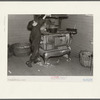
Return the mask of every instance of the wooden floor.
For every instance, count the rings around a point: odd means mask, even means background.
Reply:
[[[90,70],[90,68],[86,68],[81,66],[79,62],[79,59],[76,57],[71,57],[72,60],[68,62],[67,60],[66,62],[66,59],[62,57],[60,59],[56,58],[51,58],[48,62],[51,64],[48,66],[46,66],[38,64],[33,65],[33,67],[31,68],[27,67],[26,63],[25,65],[26,61],[30,58],[28,57],[17,57],[13,56],[9,58],[8,61],[8,75],[13,76],[53,76],[57,75],[62,76],[92,76],[93,74],[93,70]]]

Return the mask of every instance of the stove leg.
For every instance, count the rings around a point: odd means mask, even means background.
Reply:
[[[66,57],[66,60],[67,62],[71,61],[71,57],[70,56],[71,53],[70,50],[67,54],[68,57]]]
[[[71,56],[71,51],[69,51],[68,55],[68,59],[71,60],[70,54]]]
[[[47,64],[48,57],[45,56],[48,54],[44,53],[43,56],[44,64]]]

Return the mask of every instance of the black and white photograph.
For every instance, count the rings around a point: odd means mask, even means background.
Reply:
[[[56,78],[60,76],[93,76],[93,67],[94,69],[93,62],[93,21],[94,15],[92,14],[66,14],[68,13],[60,14],[42,14],[38,13],[40,14],[9,14],[7,15],[8,25],[8,42],[7,46],[8,54],[7,75],[10,76],[56,76]]]

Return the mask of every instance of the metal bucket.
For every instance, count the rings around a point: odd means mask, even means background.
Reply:
[[[15,43],[14,45],[13,43],[13,47],[14,55],[19,57],[24,56],[29,56],[31,52],[30,48],[30,44],[28,43]]]
[[[93,57],[92,53],[85,50],[81,51],[80,50],[79,56],[79,60],[81,65],[85,67],[91,67],[93,63]]]

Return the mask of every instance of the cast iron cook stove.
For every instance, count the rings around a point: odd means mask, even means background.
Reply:
[[[71,45],[72,36],[77,33],[77,30],[75,29],[71,29],[69,28],[65,30],[61,30],[61,23],[63,19],[67,19],[68,17],[68,15],[66,14],[51,14],[51,17],[47,17],[47,20],[53,20],[51,19],[59,21],[58,22],[58,26],[60,30],[57,29],[57,32],[51,32],[50,30],[48,31],[49,30],[45,31],[41,31],[42,33],[41,37],[40,50],[39,49],[40,54],[43,59],[45,64],[46,64],[47,60],[52,57],[66,56],[67,59],[71,58],[70,57],[71,50],[70,43]],[[51,28],[52,24],[49,24],[49,28]],[[55,26],[54,22],[53,25]]]
[[[60,32],[54,33],[44,32],[42,33],[40,47],[40,54],[43,59],[45,64],[46,64],[47,60],[50,58],[54,57],[58,57],[67,55],[68,58],[65,59],[69,59],[70,58],[71,48],[70,46],[72,38],[73,33],[77,34],[76,33],[74,30],[73,32],[67,31],[62,31]]]

